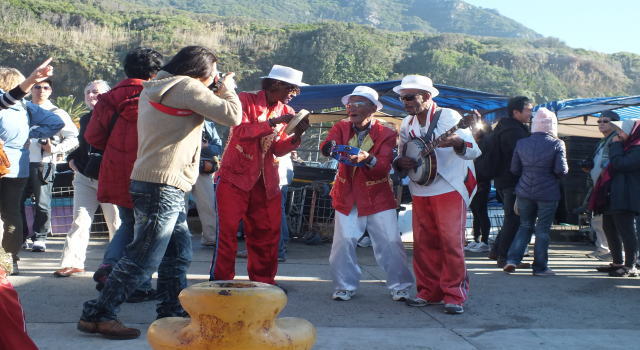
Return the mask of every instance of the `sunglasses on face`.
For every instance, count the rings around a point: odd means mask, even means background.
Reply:
[[[606,124],[610,122],[609,120],[598,120],[597,123],[600,124]]]
[[[41,89],[44,90],[49,90],[52,88],[49,86],[43,86],[37,85],[32,88],[39,90]]]
[[[419,97],[419,94],[406,94],[408,95],[403,95],[399,96],[399,100],[404,102],[411,101],[415,100],[418,95]]]
[[[300,90],[298,86],[292,84],[281,82],[281,84],[279,85],[284,86],[282,87],[288,91],[286,92],[292,92],[297,95],[298,93],[299,95]]]
[[[345,103],[345,107],[350,108],[357,108],[364,107],[368,105],[370,105],[366,102],[359,101],[357,102],[350,102],[346,104]]]

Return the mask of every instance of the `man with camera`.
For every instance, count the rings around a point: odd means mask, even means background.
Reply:
[[[47,139],[31,139],[29,143],[29,154],[30,162],[28,183],[24,195],[25,200],[32,194],[35,198],[33,229],[33,241],[32,252],[45,252],[47,234],[51,232],[51,195],[56,168],[56,164],[65,162],[66,154],[78,146],[78,129],[66,112],[53,104],[50,100],[53,85],[51,79],[47,79],[34,85],[31,90],[32,96],[32,103],[59,116],[66,125],[56,135]],[[26,216],[24,212],[24,200],[22,204],[23,222],[23,230],[27,232]]]

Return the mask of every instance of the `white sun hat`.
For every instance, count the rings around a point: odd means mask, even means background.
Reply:
[[[308,84],[302,82],[303,72],[286,66],[277,65],[273,65],[273,66],[268,76],[260,77],[263,79],[268,78],[281,81],[292,84],[298,86],[308,86]]]
[[[357,86],[352,93],[344,96],[341,99],[342,105],[346,105],[350,96],[361,96],[366,98],[376,105],[377,111],[382,110],[383,106],[378,100],[379,95],[378,95],[377,91],[367,86]]]
[[[425,76],[417,75],[407,75],[401,80],[401,85],[393,87],[393,91],[400,95],[400,90],[407,89],[418,89],[426,91],[430,93],[432,98],[436,97],[440,92],[434,87],[431,79]]]

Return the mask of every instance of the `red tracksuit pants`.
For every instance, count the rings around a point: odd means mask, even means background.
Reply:
[[[16,291],[6,277],[4,272],[0,272],[0,338],[0,349],[38,350],[38,348],[30,338],[26,331],[23,311]]]
[[[463,304],[467,298],[469,287],[469,280],[465,265],[464,248],[464,237],[466,214],[466,206],[458,192],[454,191],[440,195],[423,197],[413,196],[412,219],[414,243],[413,262],[418,294],[420,298],[433,302],[443,301],[449,304]]]
[[[280,237],[281,211],[281,196],[279,195],[267,200],[263,178],[261,176],[252,189],[248,192],[243,191],[230,182],[223,180],[219,183],[216,193],[218,210],[218,236],[210,273],[210,280],[233,280],[235,276],[235,263],[237,248],[237,232],[240,221],[243,220],[245,239],[248,252],[247,270],[250,280],[274,285],[278,264],[278,248]]]

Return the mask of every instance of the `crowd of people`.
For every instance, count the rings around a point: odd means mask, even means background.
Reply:
[[[140,330],[126,326],[116,318],[121,303],[158,300],[157,318],[188,316],[177,298],[186,285],[192,254],[192,241],[187,219],[189,197],[194,197],[202,226],[201,245],[213,248],[210,280],[234,280],[240,226],[246,241],[248,279],[274,285],[279,263],[286,260],[287,225],[283,207],[293,171],[292,158],[310,124],[308,119],[298,120],[288,103],[301,91],[303,71],[275,64],[257,91],[235,93],[234,73],[219,74],[216,54],[201,46],[184,47],[169,61],[152,48],[136,48],[126,55],[123,66],[126,77],[112,88],[104,80],[91,81],[84,90],[88,113],[80,118],[78,130],[67,113],[49,101],[53,88],[51,60],[42,63],[26,80],[16,69],[0,68],[0,138],[9,163],[0,180],[0,212],[3,224],[2,248],[11,255],[11,273],[19,274],[19,253],[22,247],[36,253],[46,251],[46,237],[51,231],[51,192],[56,163],[67,163],[74,173],[73,223],[67,235],[57,277],[68,277],[84,271],[91,224],[96,209],[101,206],[111,240],[93,276],[99,296],[84,303],[77,330],[116,339],[139,338]],[[476,122],[479,115],[462,116],[457,110],[439,107],[434,100],[440,93],[429,77],[409,74],[393,89],[408,112],[397,132],[373,117],[382,107],[377,90],[360,85],[342,99],[349,118],[335,123],[318,149],[325,156],[334,157],[342,145],[358,151],[340,158],[331,194],[336,217],[329,266],[333,282],[332,300],[348,301],[356,295],[361,275],[356,248],[366,231],[371,242],[376,261],[385,272],[390,297],[413,308],[441,304],[445,313],[462,314],[470,289],[464,251],[485,252],[507,273],[530,268],[536,277],[556,274],[548,267],[549,236],[560,197],[560,179],[568,173],[566,146],[557,136],[558,122],[554,113],[542,107],[533,116],[533,102],[523,95],[508,100],[507,115],[492,131]],[[613,261],[597,269],[618,277],[637,275],[638,241],[633,221],[640,212],[640,197],[632,195],[640,186],[640,127],[631,120],[616,127],[617,113],[605,112],[598,121],[604,137],[586,168],[595,183],[589,202],[599,255],[609,250]],[[397,229],[397,202],[390,173],[409,177],[408,186],[412,197],[413,265],[411,269]],[[492,182],[504,206],[504,222],[494,244],[490,245],[487,204]],[[24,201],[34,197],[33,236],[28,238]],[[467,207],[473,211],[474,241],[467,243],[465,237]],[[533,233],[535,237],[533,265],[521,262]],[[409,157],[407,147],[426,147],[437,142],[436,149]],[[224,149],[215,124],[231,127]],[[421,169],[433,175],[427,179],[414,177]],[[151,275],[158,272],[156,290],[152,286]],[[410,295],[414,283],[418,294]],[[30,92],[31,102],[23,99]]]

